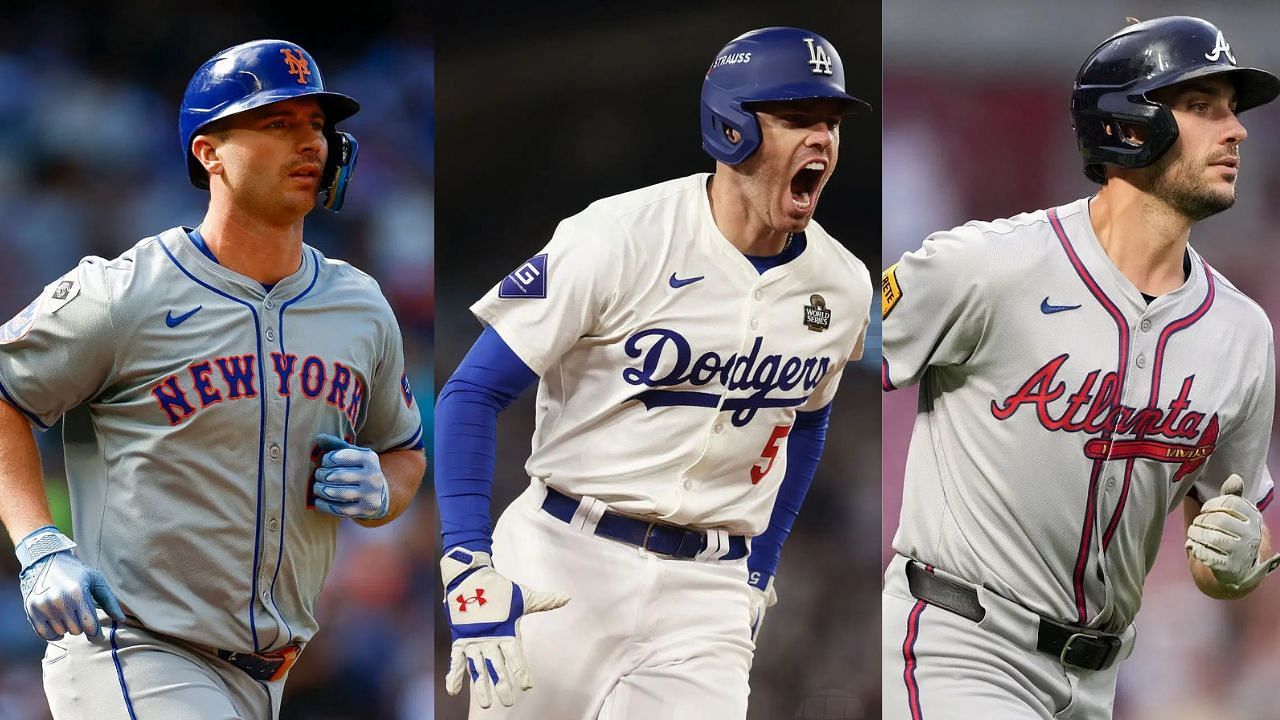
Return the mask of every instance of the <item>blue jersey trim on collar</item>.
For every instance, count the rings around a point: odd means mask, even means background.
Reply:
[[[769,269],[783,265],[793,260],[801,255],[807,246],[806,235],[802,232],[793,235],[790,243],[779,254],[770,256],[760,256],[744,255],[756,269],[758,273],[762,274]]]
[[[191,229],[186,231],[193,244],[207,257],[215,263],[221,265],[217,258],[208,247],[202,235],[198,229]],[[269,293],[275,287],[276,283],[269,284],[262,283],[263,288]]]

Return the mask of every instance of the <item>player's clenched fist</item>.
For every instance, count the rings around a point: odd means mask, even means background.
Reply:
[[[353,445],[335,436],[322,434],[317,436],[317,445],[324,454],[319,468],[315,471],[313,488],[316,509],[341,517],[365,520],[376,520],[387,516],[389,505],[389,489],[377,453],[370,449]]]
[[[1255,505],[1242,497],[1244,483],[1240,476],[1233,474],[1222,484],[1221,495],[1207,501],[1188,529],[1186,548],[1190,554],[1211,570],[1218,582],[1234,591],[1252,587],[1280,564],[1280,553],[1264,560],[1259,557],[1262,529],[1262,515]]]
[[[481,708],[490,708],[494,691],[503,705],[510,707],[514,703],[513,680],[523,690],[531,689],[532,681],[521,649],[518,622],[522,616],[530,613],[557,609],[570,601],[568,595],[530,590],[510,581],[493,569],[489,553],[453,548],[441,561],[447,611],[453,642],[445,689],[451,695],[457,695],[461,690],[465,673],[470,673],[472,694]]]
[[[86,566],[71,552],[76,544],[52,526],[44,526],[30,533],[17,544],[16,553],[21,564],[20,583],[26,614],[33,628],[45,640],[56,641],[66,634],[84,634],[90,637],[99,637],[100,628],[94,603],[116,621],[124,622],[124,614],[102,574],[97,570]]]

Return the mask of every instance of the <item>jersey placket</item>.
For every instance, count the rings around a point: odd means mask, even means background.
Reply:
[[[285,466],[287,419],[287,397],[281,397],[264,375],[261,386],[264,409],[264,480],[261,499],[260,524],[258,531],[263,539],[259,557],[257,582],[260,600],[269,615],[275,620],[276,638],[270,641],[260,627],[259,640],[263,650],[273,647],[279,640],[281,629],[288,626],[277,606],[273,593],[275,579],[278,574],[283,549]],[[265,357],[281,351],[281,330],[283,312],[278,310],[281,301],[271,292],[256,301],[263,321],[260,333],[260,343]]]
[[[756,277],[750,285],[746,286],[739,302],[739,341],[735,356],[739,358],[751,352],[757,337],[765,337],[761,332],[767,328],[768,308],[773,297],[766,289],[784,277],[786,272],[776,268],[759,275],[751,268]],[[734,422],[732,414],[726,417],[724,407],[733,392],[727,388],[718,401],[715,414],[705,430],[705,441],[698,460],[683,473],[680,482],[680,496],[694,489],[693,478],[699,475],[700,466],[709,458],[719,457],[721,453],[715,452],[720,445],[741,442],[730,429]],[[761,353],[767,351],[767,344],[762,342]],[[748,477],[743,482],[751,482]],[[746,264],[745,257],[740,259]]]

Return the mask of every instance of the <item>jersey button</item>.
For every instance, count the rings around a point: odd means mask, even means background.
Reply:
[[[1105,482],[1106,490],[1113,490],[1116,484],[1114,477],[1108,477]]]
[[[274,329],[268,328],[265,334],[268,341],[274,341],[276,336]]]
[[[281,454],[281,450],[278,444],[272,444],[269,448],[269,456],[273,459],[278,459]]]
[[[724,428],[722,423],[716,423],[713,428],[713,432],[717,434],[722,433]]]
[[[763,298],[763,292],[757,289],[754,293],[754,299],[757,301],[761,301]]]
[[[271,309],[275,306],[272,300],[268,298],[264,302],[264,307],[267,309]]]
[[[1146,332],[1150,331],[1151,326],[1151,322],[1148,318],[1141,321],[1140,327],[1142,331]]]
[[[682,488],[689,491],[692,487],[692,481],[686,478],[682,483]]]
[[[268,522],[267,526],[269,531],[274,533],[278,531],[279,527],[279,523],[275,518],[271,518]]]
[[[1138,368],[1144,368],[1146,363],[1145,359],[1145,355],[1139,354],[1136,359],[1135,363]]]
[[[749,325],[752,330],[758,329],[759,324],[758,320],[752,318],[750,321]]]

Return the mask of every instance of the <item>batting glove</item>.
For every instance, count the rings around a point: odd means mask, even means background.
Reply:
[[[387,516],[389,505],[389,491],[386,478],[381,469],[378,455],[373,450],[353,445],[336,436],[321,433],[317,438],[317,445],[324,454],[319,468],[315,471],[313,487],[316,508],[339,517],[367,520],[376,520]]]
[[[30,533],[17,544],[16,553],[21,565],[19,578],[26,614],[35,632],[47,641],[55,641],[67,634],[83,634],[94,639],[102,634],[94,604],[118,622],[125,622],[124,614],[103,575],[97,570],[85,566],[72,551],[76,544],[52,526],[44,526]]]
[[[750,609],[749,618],[752,643],[756,643],[767,609],[771,607],[777,603],[777,596],[774,586],[774,576],[763,577],[758,573],[753,573],[748,584],[750,595]]]
[[[1219,583],[1233,592],[1254,587],[1268,574],[1280,566],[1280,553],[1265,560],[1258,558],[1262,529],[1262,515],[1255,505],[1242,497],[1244,483],[1239,475],[1233,474],[1222,484],[1221,495],[1207,501],[1188,529],[1186,548],[1191,555],[1211,570]]]
[[[523,615],[560,608],[570,600],[569,595],[534,591],[512,582],[493,569],[489,553],[453,548],[441,561],[447,611],[453,643],[445,690],[452,696],[461,692],[465,672],[470,674],[472,695],[481,708],[490,708],[494,691],[502,705],[509,707],[514,703],[513,680],[521,690],[529,690],[532,684],[520,641],[518,622]]]

